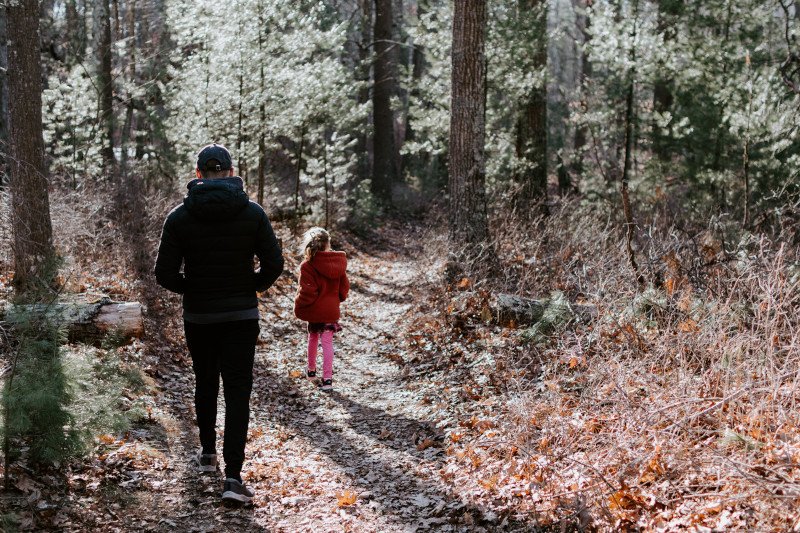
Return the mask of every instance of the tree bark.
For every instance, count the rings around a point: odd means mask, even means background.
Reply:
[[[15,74],[8,78],[9,101],[14,103],[9,108],[10,157],[9,161],[12,199],[11,216],[14,238],[15,284],[21,293],[26,293],[40,284],[49,284],[49,277],[54,274],[54,254],[48,192],[48,182],[44,158],[44,144],[42,130],[42,71],[39,35],[39,3],[34,1],[12,3],[7,7],[8,55],[9,70]]]
[[[449,152],[450,174],[449,181],[450,203],[449,207],[452,266],[456,263],[473,263],[480,260],[490,265],[494,263],[496,257],[490,241],[485,185],[485,106],[486,102],[485,81],[485,38],[487,13],[485,0],[464,0],[455,3],[453,22],[451,111]],[[458,267],[450,269],[449,277],[455,277]]]
[[[372,192],[382,202],[391,203],[392,186],[396,179],[395,141],[394,136],[394,117],[391,107],[391,97],[394,93],[392,29],[392,0],[375,0],[375,16],[374,33],[375,51],[373,97],[374,160],[373,165]]]
[[[66,299],[60,299],[56,302],[24,305],[9,305],[5,302],[0,301],[0,318],[13,324],[31,314],[48,316],[66,327],[69,342],[78,342],[99,343],[108,333],[115,333],[126,339],[141,336],[144,328],[141,302],[116,302],[107,297],[87,301],[87,294],[78,294]]]
[[[122,130],[120,143],[121,155],[121,160],[120,164],[122,173],[126,184],[128,183],[128,159],[129,143],[134,131],[134,98],[133,94],[128,94],[125,121]],[[127,27],[127,34],[130,44],[128,48],[129,52],[126,59],[128,63],[128,80],[132,87],[136,85],[136,37],[135,33],[136,29],[136,0],[128,0]]]
[[[264,99],[265,97],[265,74],[263,60],[260,63],[260,94],[259,119],[260,120],[258,148],[259,157],[258,162],[258,190],[257,195],[259,205],[263,205],[264,199],[265,177],[266,154],[265,127],[266,111]],[[259,2],[259,37],[258,41],[259,51],[259,56],[261,56],[265,41],[264,31],[266,25],[261,4]]]
[[[516,126],[516,141],[515,146],[516,156],[523,161],[523,167],[517,174],[516,179],[522,186],[518,203],[527,209],[537,204],[535,211],[540,214],[547,214],[547,179],[548,175],[547,160],[547,82],[534,89],[521,101]],[[538,34],[534,58],[534,69],[545,69],[547,65],[547,5],[545,0],[519,0],[519,12],[529,14],[535,26],[534,30]]]
[[[238,161],[238,172],[244,182],[246,191],[248,183],[247,166],[245,155],[245,143],[243,129],[243,101],[245,97],[244,92],[244,61],[243,54],[240,50],[239,58],[238,73],[238,91],[239,93],[237,115],[237,139],[236,144],[239,158]],[[239,33],[243,34],[243,24],[240,20]],[[259,127],[263,132],[263,121]]]
[[[329,230],[330,204],[330,197],[327,167],[328,169],[328,147],[327,134],[323,132],[323,139],[322,137],[323,145],[322,147],[323,151],[323,167],[322,174],[324,190],[324,199],[325,221],[324,228]]]
[[[301,176],[303,165],[302,167],[305,137],[305,124],[302,124],[300,132],[300,139],[298,145],[296,156],[296,173],[294,199],[294,215],[292,227],[296,230],[301,214],[300,211],[300,186]]]
[[[66,13],[68,48],[66,55],[69,64],[75,64],[83,61],[86,45],[86,23],[84,13],[78,11],[78,2],[75,0],[68,0],[65,7]]]
[[[636,65],[636,49],[635,45],[638,20],[638,0],[634,0],[634,18],[631,39],[631,48],[629,52],[630,68],[626,99],[624,160],[621,178],[621,192],[626,231],[626,247],[630,263],[637,278],[637,282],[641,285],[644,281],[639,270],[632,244],[635,230],[635,226],[629,194],[629,182],[633,159],[634,137],[634,126],[635,116],[634,105],[635,87],[637,74]]]
[[[403,175],[403,160],[400,151],[407,137],[407,132],[409,97],[407,89],[403,82],[403,74],[410,64],[411,54],[407,53],[411,48],[406,41],[407,34],[404,30],[404,4],[410,0],[392,0],[393,5],[392,12],[392,31],[391,58],[393,86],[393,94],[399,101],[400,107],[394,115],[394,134],[393,155],[395,166],[395,175],[397,180],[401,180]]]
[[[582,41],[579,54],[580,60],[580,78],[579,83],[581,111],[584,113],[588,111],[588,81],[592,75],[592,65],[586,53],[586,49],[591,39],[589,31],[591,24],[588,8],[591,0],[578,0],[579,6],[576,18],[578,28],[582,37]],[[588,127],[584,124],[579,124],[576,129],[574,140],[574,151],[571,161],[571,187],[576,193],[579,189],[579,182],[584,172],[585,166],[584,161],[586,148],[588,140]]]
[[[108,0],[96,0],[94,18],[95,53],[97,65],[97,73],[96,77],[100,103],[99,109],[103,146],[101,153],[103,158],[104,170],[107,176],[113,175],[115,169],[114,146],[114,131],[113,90],[110,13]]]
[[[7,26],[7,15],[5,7],[0,7],[0,190],[5,186],[8,172],[7,165],[7,160],[9,136],[8,79],[7,71],[8,67]]]
[[[359,61],[361,72],[361,80],[364,82],[358,93],[358,104],[364,104],[370,100],[370,90],[368,84],[371,75],[370,54],[370,45],[372,38],[373,0],[359,0],[361,9],[361,25],[360,29],[361,37],[359,48]],[[363,130],[359,133],[357,149],[359,154],[358,173],[359,180],[369,179],[371,172],[371,159],[370,155],[373,151],[368,134],[370,120],[368,117],[363,126]]]
[[[722,171],[723,149],[726,139],[727,126],[725,117],[726,113],[726,104],[722,102],[718,110],[717,116],[718,116],[711,169],[716,172]],[[725,50],[729,42],[733,19],[733,0],[728,0],[726,6],[727,13],[724,28],[722,45]],[[716,197],[719,193],[719,210],[723,211],[727,208],[726,191],[725,187],[718,187],[712,181],[711,186],[711,194]],[[723,77],[727,76],[728,68],[727,61],[723,61],[722,70]]]
[[[119,4],[119,0],[112,0],[112,18],[114,22],[113,36],[112,40],[116,41],[121,38],[121,26]]]

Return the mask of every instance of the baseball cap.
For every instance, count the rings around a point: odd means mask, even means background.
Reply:
[[[197,159],[197,168],[200,170],[209,170],[213,171],[228,170],[232,168],[232,159],[229,151],[224,146],[214,143],[202,148],[198,154]]]

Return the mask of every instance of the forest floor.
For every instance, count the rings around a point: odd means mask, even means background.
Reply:
[[[75,193],[53,210],[58,243],[69,254],[62,272],[65,292],[107,294],[117,300],[141,300],[147,308],[144,338],[123,345],[65,345],[63,360],[83,377],[115,367],[118,378],[107,391],[102,380],[85,382],[75,390],[73,410],[125,417],[128,427],[82,424],[90,438],[87,455],[67,464],[31,467],[23,450],[8,472],[11,488],[0,496],[0,530],[117,531],[607,531],[628,530],[665,531],[800,531],[800,443],[797,305],[800,262],[782,247],[747,249],[749,261],[694,281],[713,280],[706,291],[671,270],[679,255],[667,254],[664,289],[652,287],[640,295],[632,283],[617,233],[597,230],[597,221],[566,206],[533,242],[513,223],[503,225],[498,247],[509,275],[505,286],[490,287],[479,277],[445,285],[443,278],[444,239],[436,221],[387,221],[366,236],[334,233],[334,247],[348,252],[351,296],[343,306],[343,331],[335,339],[334,392],[326,395],[305,377],[305,325],[294,317],[292,304],[297,285],[297,236],[282,224],[275,225],[287,259],[286,272],[260,300],[261,320],[244,479],[257,492],[253,504],[236,508],[221,503],[222,474],[196,474],[189,461],[199,447],[193,409],[193,376],[182,330],[180,299],[155,286],[148,273],[160,221],[154,216],[137,239],[125,238],[104,210]],[[546,313],[535,326],[499,325],[492,309],[492,290],[541,297],[553,289]],[[563,319],[563,305],[552,294],[561,291],[598,310],[590,321]],[[737,353],[758,353],[763,346],[772,347],[760,367]],[[218,429],[224,426],[224,402],[219,401]],[[729,259],[719,250],[708,264]],[[685,265],[695,256],[678,248]],[[8,276],[0,276],[0,292],[8,289]],[[167,198],[152,211],[167,212]]]
[[[383,241],[349,253],[350,297],[343,307],[343,331],[337,335],[333,394],[323,393],[305,377],[305,335],[303,323],[294,318],[292,304],[296,281],[286,275],[261,299],[261,333],[256,358],[244,479],[256,492],[253,504],[235,508],[221,503],[222,474],[198,474],[189,462],[198,445],[192,402],[193,378],[180,327],[178,299],[161,293],[151,305],[145,338],[134,347],[141,352],[141,365],[153,379],[147,417],[124,435],[100,435],[97,455],[70,472],[67,490],[49,494],[41,479],[23,476],[15,482],[32,504],[20,515],[22,529],[43,527],[79,531],[425,531],[532,530],[529,514],[516,514],[508,502],[493,498],[484,481],[463,474],[465,456],[448,453],[448,449],[481,414],[496,410],[495,400],[475,396],[471,404],[464,404],[463,384],[458,373],[435,372],[429,363],[409,353],[406,331],[426,298],[424,283],[428,266],[419,262],[420,251],[403,243],[419,241],[419,227],[391,229]],[[218,429],[224,424],[224,401],[219,401]]]

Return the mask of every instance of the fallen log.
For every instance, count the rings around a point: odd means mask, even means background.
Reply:
[[[501,293],[496,296],[495,311],[496,319],[498,323],[504,326],[515,325],[529,325],[535,323],[541,319],[546,309],[547,302],[521,297],[514,295]]]
[[[570,302],[561,292],[555,292],[548,297],[541,299],[533,299],[510,294],[500,293],[493,295],[486,291],[462,291],[452,297],[446,309],[446,315],[450,324],[456,327],[472,327],[481,322],[486,324],[493,323],[506,327],[520,327],[537,326],[546,329],[555,324],[573,322],[589,322],[597,316],[597,306],[589,304]]]
[[[32,316],[53,321],[66,329],[69,341],[96,344],[111,334],[125,340],[142,336],[144,328],[142,310],[142,305],[138,302],[117,302],[104,295],[78,294],[66,297],[49,304],[13,305],[6,302],[0,302],[0,319],[12,324],[17,323]]]
[[[544,319],[568,322],[572,320],[587,322],[597,316],[597,309],[595,305],[571,303],[559,293],[555,293],[550,298],[539,300],[501,293],[496,295],[493,307],[496,322],[503,326],[525,326],[537,324]]]

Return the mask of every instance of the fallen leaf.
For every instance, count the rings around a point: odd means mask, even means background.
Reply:
[[[351,506],[355,504],[357,500],[357,496],[355,492],[347,490],[341,493],[337,493],[337,503],[338,507],[344,507]]]
[[[23,476],[14,484],[18,489],[26,493],[33,492],[36,488],[35,484],[28,476]]]
[[[425,438],[424,440],[420,442],[417,446],[417,450],[419,451],[423,451],[426,449],[436,445],[436,441],[430,438]]]

